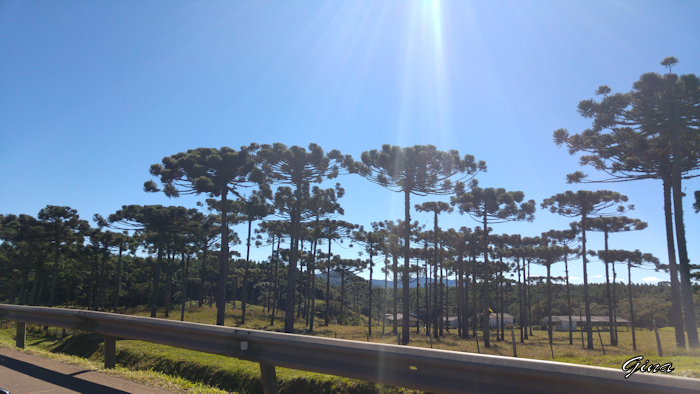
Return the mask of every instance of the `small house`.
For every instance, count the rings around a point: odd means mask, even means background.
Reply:
[[[418,318],[412,315],[409,315],[409,325],[414,326],[418,323]],[[385,314],[385,319],[386,317],[387,324],[393,324],[394,315],[392,314]],[[397,313],[397,325],[400,326],[403,324],[403,314],[401,313]]]
[[[458,327],[458,317],[454,316],[450,317],[446,316],[444,318],[444,325],[445,327],[456,328]]]
[[[490,328],[501,328],[501,320],[503,320],[503,324],[507,326],[514,323],[514,317],[507,313],[490,313],[489,318]]]
[[[569,331],[569,316],[552,316],[553,331]],[[610,327],[611,325],[608,316],[591,316],[591,324],[597,327],[598,331],[602,327]],[[586,320],[586,316],[571,316],[571,321],[572,325],[571,330],[573,331],[577,330],[578,326],[585,326]],[[618,316],[615,320],[616,326],[624,325],[628,325],[629,321]],[[548,318],[546,317],[542,319],[542,325],[547,328]]]

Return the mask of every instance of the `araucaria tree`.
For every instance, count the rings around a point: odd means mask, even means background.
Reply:
[[[353,224],[342,220],[337,220],[325,219],[321,224],[323,237],[328,241],[328,247],[327,260],[325,265],[326,277],[326,290],[325,294],[326,298],[325,309],[325,324],[327,327],[330,323],[330,280],[331,270],[335,267],[337,267],[337,258],[334,262],[334,258],[339,257],[332,254],[332,244],[334,241],[343,243],[342,242],[344,238],[348,238],[352,236],[352,231],[357,227]]]
[[[544,265],[547,270],[547,274],[546,278],[547,282],[547,298],[548,336],[550,345],[552,345],[553,339],[552,326],[553,326],[551,322],[552,318],[551,283],[551,265],[559,261],[563,260],[564,256],[567,252],[565,248],[555,244],[546,237],[546,233],[543,233],[540,239],[542,243],[538,247],[534,248],[535,255],[539,260],[540,264]]]
[[[131,205],[127,206],[123,206],[122,209],[109,216],[110,227],[122,230],[135,231],[141,232],[150,237],[155,245],[157,250],[157,257],[152,289],[151,306],[151,317],[156,317],[158,297],[160,273],[165,243],[165,240],[169,232],[173,232],[182,228],[182,221],[186,220],[188,212],[186,208],[182,207],[164,207],[160,205],[138,206],[140,205]],[[106,224],[105,220],[100,218],[97,223]]]
[[[628,200],[627,196],[622,195],[616,192],[605,190],[593,191],[581,190],[576,192],[568,191],[564,193],[557,194],[543,201],[541,205],[543,209],[549,209],[551,213],[556,213],[562,216],[576,218],[581,217],[582,250],[583,262],[584,298],[586,318],[587,344],[588,349],[593,349],[593,336],[591,320],[589,292],[587,276],[586,233],[589,217],[596,214],[603,216],[611,214],[603,212],[607,209],[616,205],[618,206],[617,212],[621,213],[628,209],[633,209],[632,204],[626,208],[620,204]]]
[[[76,210],[66,206],[57,206],[49,205],[38,213],[38,218],[48,224],[48,232],[53,239],[54,247],[54,263],[52,269],[52,277],[49,302],[48,306],[52,307],[54,302],[54,298],[58,274],[58,270],[60,251],[60,247],[63,242],[69,243],[77,238],[77,232],[85,229],[90,226],[86,221],[80,220]]]
[[[310,256],[309,266],[307,270],[311,284],[307,289],[308,295],[306,305],[310,308],[310,312],[307,316],[309,331],[313,333],[315,313],[315,305],[316,297],[312,296],[316,290],[316,284],[315,275],[317,267],[316,263],[318,244],[323,235],[321,219],[344,214],[344,210],[337,201],[344,196],[345,190],[337,182],[334,188],[321,189],[319,186],[313,186],[311,196],[305,201],[305,210],[313,221],[308,224],[312,227],[310,232],[312,244],[312,252]],[[309,306],[308,298],[311,298]],[[329,247],[331,240],[329,239]]]
[[[458,180],[463,180],[467,177],[474,177],[479,171],[486,171],[486,164],[482,161],[476,162],[472,155],[460,156],[458,151],[452,150],[446,152],[437,150],[434,145],[416,145],[412,147],[402,147],[385,144],[380,150],[364,151],[361,156],[361,162],[356,162],[351,165],[350,171],[358,173],[365,178],[390,190],[404,194],[405,212],[405,223],[410,224],[410,195],[426,196],[431,194],[442,195],[448,195],[452,193],[453,186],[452,182],[454,177],[458,176]],[[403,317],[410,316],[410,294],[409,290],[410,272],[410,226],[406,225],[404,231],[403,302]],[[402,344],[407,345],[410,339],[409,319],[404,317],[402,331]]]
[[[437,277],[437,267],[439,259],[438,252],[438,237],[439,233],[438,218],[439,213],[446,212],[450,213],[454,210],[448,203],[442,202],[424,202],[426,203],[416,205],[415,209],[420,212],[432,212],[434,215],[434,227],[433,234],[434,238],[433,242],[434,248],[434,263],[435,277]],[[438,319],[442,317],[438,310],[438,287],[434,287],[436,289],[433,293],[433,314],[425,317],[432,323],[434,328],[433,333],[434,337],[438,339],[438,329],[439,323]],[[426,283],[426,292],[427,290],[427,281]],[[427,327],[426,330],[430,330]]]
[[[248,228],[248,232],[246,246],[246,260],[243,277],[241,304],[241,324],[245,324],[246,310],[248,295],[248,286],[249,266],[252,226],[252,222],[258,220],[262,219],[271,214],[272,206],[266,201],[270,196],[269,188],[264,187],[262,193],[252,193],[248,198],[235,201],[234,206],[234,210],[238,213],[239,218],[247,222]]]
[[[569,254],[573,254],[575,256],[580,252],[579,248],[571,248],[570,245],[573,245],[576,241],[579,231],[576,222],[572,222],[570,230],[551,230],[548,232],[542,234],[543,239],[545,237],[554,243],[563,247],[564,251],[565,275],[567,294],[567,313],[569,321],[569,343],[573,346],[573,333],[572,329],[573,325],[572,321],[571,302],[568,265],[568,258]]]
[[[601,250],[597,253],[601,258],[612,263],[619,261],[620,262],[627,262],[628,270],[628,290],[630,309],[630,318],[632,337],[633,350],[637,350],[636,345],[635,325],[633,303],[632,293],[631,270],[632,267],[638,267],[645,263],[650,263],[655,265],[658,270],[660,263],[658,259],[649,253],[642,254],[638,249],[633,252],[624,250]]]
[[[292,333],[294,328],[294,316],[297,264],[299,257],[299,247],[304,198],[305,190],[309,190],[310,183],[320,183],[325,180],[335,178],[338,174],[340,164],[345,161],[352,162],[349,156],[344,157],[335,149],[326,155],[321,147],[313,143],[308,146],[308,151],[302,147],[296,146],[288,147],[280,143],[276,143],[272,145],[261,145],[258,157],[262,170],[271,181],[278,184],[287,185],[279,189],[287,188],[286,211],[290,219],[291,229],[291,240],[287,280],[287,293],[285,323],[285,332]],[[276,205],[279,211],[279,205],[276,200]]]
[[[647,227],[647,223],[637,219],[633,219],[623,216],[618,216],[614,217],[607,217],[591,218],[588,222],[588,226],[587,230],[592,231],[604,232],[604,243],[605,251],[609,250],[608,244],[609,234],[617,232],[635,230],[641,230]],[[609,269],[609,263],[612,264],[614,278],[615,276],[614,262],[610,262],[603,258],[605,264],[606,278],[606,285],[608,304],[608,311],[609,321],[613,322],[613,312],[614,304],[617,300],[614,286],[611,293]],[[618,342],[616,328],[611,325],[610,333],[611,345],[617,346]]]
[[[220,149],[210,148],[198,148],[163,158],[162,164],[153,164],[150,168],[150,174],[158,178],[164,186],[162,190],[168,197],[178,197],[183,194],[198,194],[205,193],[211,198],[219,198],[221,209],[221,248],[220,253],[218,285],[216,297],[217,309],[217,325],[224,325],[225,301],[229,252],[228,202],[229,192],[242,199],[239,188],[250,186],[254,183],[264,183],[264,175],[257,169],[254,153],[258,146],[252,143],[249,147],[242,146],[239,151],[226,147]],[[154,181],[147,181],[144,185],[145,192],[156,192],[161,191]]]
[[[379,224],[375,222],[372,225],[373,231],[365,231],[363,225],[353,232],[353,242],[356,242],[362,245],[369,255],[368,266],[369,270],[368,307],[369,312],[368,317],[368,335],[372,336],[372,317],[373,313],[372,308],[372,293],[373,270],[374,266],[373,257],[384,250],[386,239],[386,232],[379,228]]]
[[[524,201],[524,193],[520,191],[507,191],[503,188],[490,188],[482,189],[475,180],[470,183],[470,192],[465,191],[465,183],[458,182],[455,188],[455,196],[451,197],[451,204],[457,206],[461,214],[468,214],[473,220],[483,223],[483,248],[484,262],[483,291],[483,327],[484,343],[486,347],[490,349],[489,332],[489,290],[488,286],[490,274],[488,259],[489,255],[489,244],[488,237],[490,224],[514,221],[533,221],[536,208],[535,200]]]
[[[679,60],[670,56],[660,63],[669,69],[668,74],[645,73],[633,85],[633,89],[627,93],[610,94],[611,89],[604,85],[599,87],[596,94],[604,96],[600,101],[584,100],[579,103],[578,111],[585,118],[593,119],[592,127],[579,134],[570,135],[567,129],[559,129],[554,132],[554,141],[559,147],[565,143],[571,155],[581,152],[588,153],[580,158],[581,165],[589,165],[611,176],[607,179],[590,181],[585,174],[579,171],[567,176],[569,182],[620,182],[644,179],[661,179],[663,184],[664,206],[673,309],[674,324],[681,324],[681,297],[682,293],[685,322],[690,346],[700,346],[693,307],[692,291],[690,283],[690,269],[686,246],[683,217],[681,180],[699,176],[690,172],[700,168],[700,113],[697,109],[700,105],[700,79],[693,74],[678,76],[670,70]],[[676,325],[676,342],[679,347],[685,347],[685,338],[682,328]],[[680,266],[676,266],[676,253],[674,243],[674,223],[674,214]],[[678,280],[678,270],[681,275],[680,287]]]

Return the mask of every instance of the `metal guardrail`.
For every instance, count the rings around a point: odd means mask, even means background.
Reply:
[[[305,336],[108,313],[54,308],[18,306],[0,304],[0,318],[17,321],[17,346],[24,347],[25,323],[68,328],[98,333],[105,336],[105,367],[113,367],[116,359],[116,337],[132,339],[242,359],[260,363],[265,394],[278,392],[274,366],[339,376],[389,385],[440,393],[582,393],[605,392],[645,394],[650,393],[700,393],[700,380],[665,375],[636,373],[626,380],[622,370],[554,362],[411,347]]]

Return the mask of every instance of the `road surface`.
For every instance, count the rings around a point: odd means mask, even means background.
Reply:
[[[79,393],[120,394],[130,393],[149,394],[173,394],[164,390],[152,388],[136,383],[82,368],[78,366],[65,364],[57,361],[27,354],[20,351],[4,348],[0,348],[0,388],[12,394],[56,394]],[[0,389],[0,394],[4,392]]]

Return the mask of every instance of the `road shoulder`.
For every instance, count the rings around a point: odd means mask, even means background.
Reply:
[[[21,351],[0,347],[0,388],[7,390],[12,394],[41,392],[52,393],[84,393],[89,392],[111,394],[135,393],[154,394],[172,394],[172,392],[150,387],[95,371],[90,370],[78,365],[71,365],[38,356],[27,354]]]

